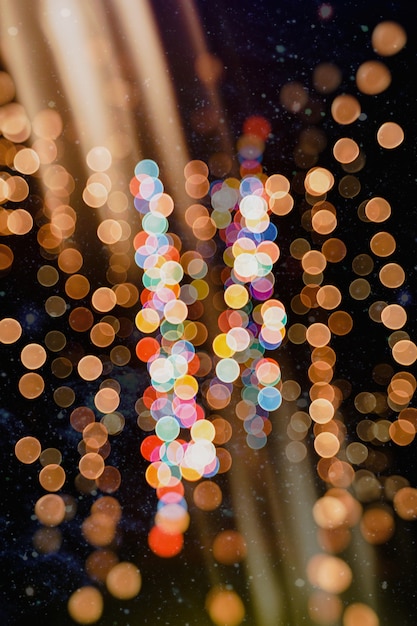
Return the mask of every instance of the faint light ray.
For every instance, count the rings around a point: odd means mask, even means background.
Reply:
[[[353,574],[353,586],[355,586],[356,581],[360,580],[359,585],[360,595],[357,596],[358,601],[362,601],[368,604],[379,614],[381,614],[381,609],[376,600],[378,596],[375,581],[378,581],[376,554],[377,547],[372,545],[363,539],[358,527],[352,528],[352,540],[350,545],[347,550],[348,556],[346,562],[351,566]],[[357,549],[360,544],[361,547],[360,558],[358,559]]]
[[[207,45],[205,36],[194,0],[179,0],[180,10],[186,25],[187,34],[191,41],[195,56],[195,58],[199,55],[208,54],[209,50]],[[217,113],[224,119],[225,113],[222,101],[216,81],[203,84],[207,99]],[[235,151],[234,145],[230,135],[227,124],[222,124],[220,132],[221,149],[232,157]]]
[[[15,82],[19,101],[24,102],[30,117],[37,112],[38,103],[44,100],[45,96],[43,80],[33,80],[33,76],[39,76],[38,71],[42,65],[42,61],[38,55],[33,55],[33,51],[28,45],[22,45],[22,40],[32,40],[38,25],[35,16],[31,14],[32,19],[27,21],[19,19],[23,4],[18,4],[12,0],[5,0],[2,4],[0,18],[0,31],[1,35],[0,42],[1,55],[9,68]],[[27,11],[35,13],[35,6],[31,3],[24,7]],[[18,28],[16,35],[11,34],[13,28]]]
[[[275,626],[283,623],[287,619],[283,592],[285,588],[282,580],[277,574],[271,558],[270,549],[265,540],[265,527],[258,514],[255,506],[248,507],[247,503],[252,502],[254,486],[252,477],[258,474],[251,471],[244,459],[238,453],[233,456],[233,464],[229,474],[234,512],[238,529],[247,540],[247,547],[246,566],[248,578],[251,582],[250,586],[257,626]],[[245,442],[241,440],[240,445],[244,446]]]

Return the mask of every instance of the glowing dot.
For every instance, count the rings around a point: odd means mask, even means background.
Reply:
[[[324,424],[328,422],[333,418],[334,414],[334,408],[332,403],[328,400],[324,398],[318,398],[313,400],[309,408],[309,413],[311,417],[315,422],[320,424]]]
[[[375,95],[379,94],[387,89],[391,83],[391,74],[386,65],[379,61],[373,60],[362,63],[359,67],[356,74],[356,83],[359,90],[363,93],[369,95]]]
[[[32,228],[33,224],[33,219],[30,213],[24,209],[16,209],[7,216],[7,227],[10,231],[12,233],[16,235],[24,235],[29,232]]]
[[[243,536],[238,531],[232,530],[224,530],[217,534],[213,542],[213,554],[215,559],[219,562],[226,565],[232,565],[240,562],[244,560],[247,553],[247,547]]]
[[[172,535],[185,532],[189,528],[190,516],[182,504],[175,502],[168,502],[167,497],[163,500],[159,501],[164,504],[158,510],[155,516],[155,525],[162,531]]]
[[[56,464],[47,464],[41,471],[39,475],[39,481],[42,487],[46,490],[52,492],[58,491],[63,485],[65,481],[66,477],[65,471],[60,465]]]
[[[73,248],[66,248],[59,254],[58,261],[58,265],[60,269],[64,272],[68,274],[72,274],[80,270],[82,266],[83,262],[83,257],[79,251]]]
[[[102,374],[103,368],[103,364],[101,360],[97,357],[93,355],[86,355],[80,359],[77,366],[78,372],[81,378],[90,381],[95,380]]]
[[[348,313],[344,311],[335,311],[330,315],[328,320],[328,324],[330,331],[336,335],[341,336],[348,334],[352,330],[353,324],[353,320],[352,316]]]
[[[103,206],[107,203],[108,193],[106,187],[102,183],[98,182],[90,182],[85,188],[82,195],[84,201],[86,205],[92,208],[98,208]]]
[[[114,565],[116,565],[118,561],[117,555],[112,550],[106,549],[101,549],[93,552],[86,558],[86,571],[89,577],[94,581],[104,583],[107,575]]]
[[[18,384],[19,390],[22,396],[28,399],[33,399],[39,397],[43,393],[45,385],[44,380],[39,374],[30,372],[31,373],[24,374],[20,379]]]
[[[325,309],[330,310],[334,309],[338,307],[341,301],[342,297],[340,292],[338,288],[332,285],[326,285],[318,289],[316,296],[317,302],[321,307]]]
[[[244,307],[247,303],[249,299],[249,294],[246,288],[242,285],[235,284],[227,287],[224,293],[224,298],[225,302],[230,308],[235,309],[239,309]]]
[[[343,610],[343,606],[342,602],[338,596],[333,594],[328,593],[321,590],[315,590],[309,595],[308,602],[308,612],[314,623],[323,624],[327,624],[340,623],[340,618]]]
[[[321,273],[325,269],[327,262],[325,256],[320,252],[316,250],[312,250],[307,252],[306,252],[302,258],[302,266],[305,271],[312,275],[317,275]]]
[[[393,502],[395,510],[399,516],[403,519],[408,520],[413,520],[417,519],[417,489],[408,486],[399,489],[395,494]]]
[[[382,222],[389,218],[391,214],[391,207],[387,200],[383,198],[379,197],[373,197],[366,203],[365,208],[365,212],[366,216],[370,221],[378,223]]]
[[[381,313],[381,320],[384,325],[385,326],[390,329],[395,330],[402,328],[405,324],[407,320],[407,315],[405,309],[399,305],[395,304],[390,304],[383,309]]]
[[[65,284],[65,291],[68,296],[73,299],[79,300],[84,298],[88,294],[90,290],[90,284],[88,280],[85,276],[78,274],[74,274],[68,278]]]
[[[392,512],[378,507],[373,507],[364,511],[360,525],[360,531],[365,540],[372,545],[379,545],[387,542],[392,536],[394,532],[395,526]]]
[[[211,620],[217,626],[238,626],[243,621],[245,614],[245,609],[242,600],[234,590],[223,588],[220,586],[212,589],[207,596],[205,604]]]
[[[93,306],[97,311],[102,312],[107,312],[114,308],[117,303],[116,295],[112,289],[105,287],[99,287],[93,294],[91,301]]]
[[[96,172],[103,172],[107,170],[111,166],[112,160],[111,152],[107,148],[99,146],[96,146],[90,150],[87,154],[86,159],[87,164],[90,169]]]
[[[12,318],[3,318],[0,322],[0,341],[5,344],[10,344],[14,343],[21,337],[22,333],[22,327],[18,321]]]
[[[347,607],[343,615],[343,626],[380,626],[380,622],[378,616],[372,608],[362,603],[353,603]]]
[[[158,526],[154,526],[151,530],[148,536],[148,543],[151,550],[158,556],[165,558],[171,558],[180,553],[183,547],[184,540],[183,533],[169,534],[161,530]]]
[[[62,454],[58,449],[54,448],[48,448],[43,450],[41,454],[39,459],[42,466],[44,467],[50,464],[57,464],[59,465],[62,461]]]
[[[164,308],[164,315],[166,320],[173,324],[179,324],[184,321],[187,317],[188,313],[188,309],[186,304],[180,300],[172,300],[169,302],[167,302]]]
[[[271,130],[271,126],[268,120],[261,116],[254,115],[249,117],[244,121],[243,128],[243,132],[248,135],[253,135],[262,139],[265,140],[267,139]]]
[[[204,511],[211,511],[217,509],[220,505],[222,501],[222,492],[219,486],[211,481],[207,480],[198,484],[193,491],[193,500],[198,508]]]
[[[120,562],[111,569],[107,575],[106,580],[106,585],[109,592],[115,597],[122,600],[125,600],[133,598],[139,593],[142,585],[142,578],[139,570],[133,563],[127,562]]]
[[[240,210],[243,216],[248,219],[259,220],[263,218],[267,211],[267,204],[265,200],[261,196],[253,195],[246,195],[242,200],[240,204]]]
[[[85,445],[85,450],[89,452],[98,452],[106,443],[108,438],[108,434],[107,430],[103,424],[99,422],[91,421],[85,425],[82,431],[83,437],[83,441]],[[94,457],[90,457],[85,458],[85,463],[89,462],[94,460]],[[81,420],[79,426],[81,426],[83,420]]]
[[[331,338],[330,329],[325,324],[317,322],[312,324],[307,328],[306,335],[306,339],[311,346],[318,347],[322,347],[328,344]]]
[[[0,271],[4,271],[9,269],[13,262],[14,258],[14,254],[10,247],[4,244],[0,244]]]
[[[312,217],[312,226],[314,230],[318,233],[322,235],[326,235],[331,233],[336,228],[337,224],[337,220],[336,216],[333,212],[323,209],[319,209]]]
[[[349,293],[351,297],[357,300],[365,300],[369,295],[371,291],[371,287],[369,282],[366,279],[360,278],[353,280],[349,287]]]
[[[262,359],[257,362],[255,369],[257,377],[260,383],[265,386],[271,386],[275,385],[280,381],[281,377],[281,371],[279,365],[272,359]]]
[[[307,192],[314,196],[320,196],[327,193],[333,187],[334,183],[334,177],[332,173],[328,170],[324,168],[320,167],[316,167],[308,171],[304,181],[305,188]]]
[[[359,442],[353,442],[346,447],[346,456],[348,461],[353,464],[360,464],[367,460],[368,454],[368,448],[363,444]]]
[[[72,619],[79,624],[93,624],[99,620],[103,612],[103,599],[99,590],[91,586],[86,586],[78,589],[71,595],[68,601],[68,611]]]
[[[174,391],[178,397],[184,400],[189,400],[195,397],[198,391],[198,382],[193,376],[189,375],[185,375],[176,379],[174,386]]]
[[[280,91],[279,96],[280,102],[282,106],[292,113],[299,113],[308,102],[308,92],[304,85],[296,81],[291,81],[284,84]]]
[[[197,420],[192,426],[190,431],[192,439],[195,441],[197,441],[201,439],[209,441],[213,441],[216,432],[213,423],[207,420]]]
[[[320,4],[318,11],[319,18],[323,20],[327,20],[331,18],[334,10],[332,5],[330,4],[325,3],[321,5]]]
[[[313,74],[313,80],[314,88],[319,92],[324,94],[334,92],[340,84],[342,79],[342,73],[338,66],[330,62],[324,62],[318,64],[315,68]]]
[[[395,288],[399,287],[404,283],[406,278],[404,269],[399,265],[395,263],[388,263],[382,267],[379,273],[379,278],[382,284],[387,287],[391,288]]]
[[[45,363],[46,359],[46,352],[44,348],[39,344],[31,343],[33,344],[28,344],[22,349],[20,357],[23,365],[28,369],[34,370],[39,368]]]
[[[316,523],[319,527],[329,529],[337,528],[346,522],[347,514],[347,508],[341,499],[327,495],[317,500],[313,507],[313,516]]]
[[[83,521],[81,528],[83,536],[90,545],[97,547],[102,547],[110,545],[113,541],[115,537],[116,527],[116,523],[114,519],[105,513],[99,511],[93,512],[92,510],[92,514]]]
[[[330,458],[336,455],[340,448],[340,443],[336,435],[330,432],[320,432],[316,437],[314,441],[314,447],[316,451],[321,457],[326,458]]]
[[[339,262],[345,258],[347,251],[346,247],[343,241],[336,238],[332,238],[325,241],[322,247],[322,252],[326,258],[328,262],[335,263]]]
[[[359,155],[360,150],[358,144],[353,140],[349,138],[344,137],[337,140],[333,147],[333,154],[336,160],[340,163],[345,164],[352,163]]]
[[[41,110],[34,116],[32,124],[32,129],[37,136],[43,139],[55,140],[59,137],[63,129],[63,122],[59,113],[55,110],[48,108]]]
[[[348,94],[343,94],[336,97],[333,101],[331,107],[331,113],[334,120],[338,123],[344,125],[350,124],[357,120],[361,112],[360,102],[353,96]]]
[[[97,228],[97,236],[100,241],[107,245],[115,244],[117,242],[121,240],[123,234],[123,230],[121,225],[119,221],[112,219],[107,219],[100,222],[99,226]]]
[[[104,459],[97,453],[93,452],[89,452],[82,457],[79,462],[79,469],[81,474],[86,478],[90,480],[94,480],[100,476],[104,470]]]
[[[324,591],[331,593],[341,593],[347,589],[350,585],[352,580],[352,572],[349,566],[345,561],[338,557],[322,554],[321,553],[315,561],[314,582]]]
[[[62,497],[56,494],[46,494],[37,501],[35,507],[35,514],[38,519],[43,525],[52,527],[61,524],[65,517],[66,510],[64,501]]]
[[[392,355],[396,362],[402,365],[409,366],[413,364],[417,359],[417,345],[409,339],[403,339],[396,342],[392,349]]]
[[[159,419],[155,427],[155,433],[161,440],[166,441],[173,441],[179,434],[180,430],[180,426],[177,420],[173,417],[169,416],[166,416]]]
[[[35,462],[39,458],[41,451],[41,445],[38,439],[29,435],[18,440],[15,446],[15,454],[19,461],[26,464],[30,464]]]
[[[386,149],[393,149],[399,146],[403,142],[404,138],[404,132],[400,125],[394,122],[386,122],[380,126],[377,132],[377,140],[380,146]]]
[[[94,399],[94,403],[96,407],[100,412],[105,413],[111,413],[117,409],[119,405],[120,401],[120,397],[118,392],[114,389],[110,388],[102,388],[95,394]]]
[[[238,378],[240,374],[240,370],[239,363],[232,358],[224,358],[219,361],[216,366],[216,374],[221,381],[228,383],[234,382]]]
[[[277,388],[273,387],[265,387],[259,391],[257,399],[258,404],[264,409],[268,411],[273,411],[280,407],[282,401],[282,397],[280,392]]]
[[[391,56],[398,53],[405,45],[407,40],[407,36],[403,27],[398,23],[391,21],[384,21],[377,24],[372,33],[372,45],[375,52],[382,56]]]

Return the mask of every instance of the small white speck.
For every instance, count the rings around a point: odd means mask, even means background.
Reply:
[[[70,17],[71,15],[71,10],[68,8],[63,8],[60,12],[61,16],[65,18]]]
[[[18,32],[19,32],[17,27],[13,26],[12,26],[8,28],[7,31],[10,36],[17,36]]]

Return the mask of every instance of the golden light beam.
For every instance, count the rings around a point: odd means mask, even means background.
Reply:
[[[110,136],[122,127],[129,129],[133,134],[133,124],[126,111],[116,116],[106,100],[105,95],[113,79],[118,77],[117,67],[111,62],[118,57],[112,45],[112,39],[102,3],[96,1],[85,3],[63,0],[42,0],[39,6],[42,29],[48,42],[58,70],[58,74],[62,83],[68,108],[71,113],[84,156],[92,147],[103,145]]]

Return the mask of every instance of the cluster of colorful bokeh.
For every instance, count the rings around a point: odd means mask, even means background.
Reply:
[[[331,103],[331,117],[342,135],[333,145],[334,172],[320,164],[320,133],[302,136],[294,157],[297,170],[292,180],[280,173],[266,174],[261,165],[271,126],[260,114],[247,118],[235,150],[239,174],[217,177],[204,161],[195,159],[185,163],[183,187],[190,203],[181,214],[173,195],[166,193],[157,162],[149,157],[139,160],[125,187],[118,188],[109,172],[115,157],[106,146],[92,146],[85,158],[90,172],[81,194],[86,209],[97,211],[97,240],[108,250],[107,286],[93,286],[76,238],[77,214],[70,204],[76,180],[59,161],[59,141],[64,127],[58,111],[46,108],[30,120],[23,106],[14,101],[13,81],[5,71],[0,74],[2,93],[0,153],[4,171],[0,172],[0,271],[4,276],[14,271],[15,255],[6,237],[36,235],[41,261],[37,270],[38,288],[54,291],[43,302],[52,327],[43,339],[27,342],[22,322],[11,315],[0,319],[0,341],[7,346],[16,345],[23,372],[16,385],[22,398],[33,402],[46,393],[46,373],[61,382],[52,390],[54,404],[68,413],[68,427],[77,433],[79,458],[76,491],[93,499],[89,515],[80,522],[82,537],[93,549],[84,566],[91,583],[72,592],[67,606],[72,619],[81,625],[97,622],[104,613],[106,592],[121,601],[134,598],[141,591],[142,575],[138,564],[117,558],[117,533],[123,510],[115,494],[123,481],[120,470],[110,463],[111,438],[124,434],[125,418],[119,407],[124,391],[116,373],[135,362],[138,377],[147,377],[146,387],[134,404],[140,452],[148,464],[144,478],[159,500],[149,525],[148,548],[160,558],[175,558],[183,548],[192,518],[184,484],[191,485],[192,504],[204,512],[221,508],[223,494],[215,478],[231,469],[234,457],[228,446],[238,422],[250,455],[266,447],[278,409],[288,410],[286,458],[292,465],[305,461],[310,446],[323,491],[310,512],[317,528],[317,553],[307,561],[304,574],[312,588],[306,610],[313,623],[327,625],[342,619],[344,626],[379,626],[378,610],[358,600],[345,607],[341,596],[352,585],[353,571],[342,554],[351,541],[354,526],[369,545],[385,544],[395,531],[395,515],[407,521],[417,519],[417,489],[401,476],[387,477],[383,486],[366,461],[376,454],[367,443],[410,445],[417,431],[417,409],[411,406],[417,383],[409,368],[417,361],[417,345],[406,331],[406,303],[378,300],[367,304],[370,324],[382,324],[389,332],[390,362],[375,365],[371,378],[385,390],[358,392],[353,403],[361,419],[351,434],[343,418],[343,403],[352,390],[335,378],[337,355],[331,341],[349,336],[355,322],[347,300],[367,301],[373,288],[368,278],[377,263],[379,284],[385,289],[397,290],[405,284],[405,271],[395,259],[396,240],[385,225],[392,214],[390,202],[376,194],[360,202],[356,218],[373,227],[366,252],[359,249],[351,264],[355,277],[346,289],[326,279],[326,268],[344,261],[348,249],[338,234],[338,210],[328,195],[353,200],[362,190],[357,175],[367,162],[359,143],[348,130],[361,116],[361,104],[357,96],[337,93]],[[60,549],[59,526],[77,516],[77,497],[63,492],[67,479],[60,452],[29,433],[13,443],[16,457],[24,464],[40,463],[39,484],[46,493],[32,504],[40,527],[33,539],[37,551],[46,553]],[[288,298],[280,282],[280,219],[290,214],[300,198],[308,207],[299,218],[307,235],[293,239],[288,251],[303,278],[300,292]],[[219,584],[206,597],[205,608],[216,626],[238,626],[245,618],[245,605],[235,590]],[[309,347],[310,362],[302,365],[308,378],[308,406],[293,407],[305,389],[293,378],[281,379],[280,352],[287,345]],[[355,86],[364,96],[377,96],[389,87],[392,78],[386,61],[372,59],[358,66]],[[215,560],[228,567],[244,560],[250,538],[235,530],[218,531],[211,547]],[[372,44],[377,57],[389,57],[401,51],[407,40],[402,25],[384,21],[372,32]],[[301,83],[289,82],[281,88],[280,103],[287,112],[296,115],[308,107],[308,92]],[[342,79],[334,63],[322,63],[314,70],[313,83],[318,94],[336,93]],[[378,128],[375,140],[382,150],[396,150],[405,139],[401,125],[389,119]],[[41,209],[35,214],[23,205],[28,198],[40,198],[30,189],[33,176],[42,187]],[[65,332],[53,324],[66,319],[68,334],[79,336],[82,349],[69,345]],[[73,381],[84,384],[90,399],[81,402]],[[128,272],[134,262],[142,284],[128,281]],[[136,335],[134,354],[129,346]],[[320,310],[320,320],[309,313]],[[55,292],[60,280],[64,292]]]

